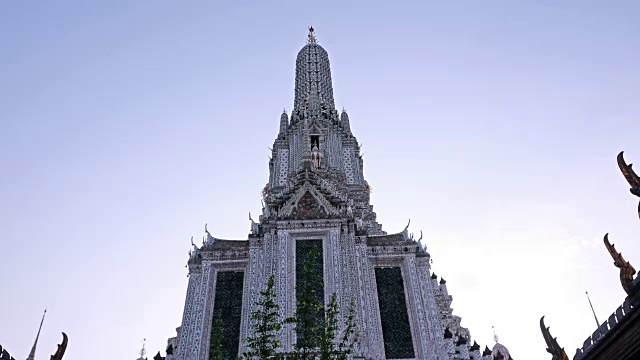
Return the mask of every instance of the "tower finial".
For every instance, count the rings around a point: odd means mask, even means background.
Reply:
[[[315,35],[313,26],[311,26],[307,29],[309,30],[308,39],[308,43],[311,44],[315,44],[317,41]]]
[[[495,331],[495,327],[493,325],[492,328],[494,335],[494,340],[497,344],[499,341],[499,339]]]
[[[143,343],[142,348],[139,353],[141,358],[145,358],[144,357],[146,354],[147,353],[145,347],[146,339],[147,338],[143,339]]]
[[[35,355],[37,344],[41,330],[47,310],[45,309],[42,317],[38,332],[33,346],[30,353],[29,354],[27,360],[33,360],[35,359]]]

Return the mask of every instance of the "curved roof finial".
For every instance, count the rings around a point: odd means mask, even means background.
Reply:
[[[315,44],[317,41],[317,39],[316,39],[313,26],[311,26],[307,29],[309,30],[308,39],[308,44]]]
[[[408,240],[409,239],[409,235],[408,230],[410,223],[410,218],[409,221],[407,225],[401,233],[402,235],[404,240]]]
[[[549,331],[549,327],[546,327],[544,323],[544,315],[540,320],[540,326],[542,334],[547,346],[547,352],[552,355],[552,360],[569,360],[567,355],[563,348],[561,348],[557,341],[557,339],[552,336]]]
[[[631,187],[630,191],[635,195],[640,197],[640,178],[634,171],[631,164],[627,165],[624,159],[623,154],[623,150],[617,155],[617,161],[620,169],[623,175]]]
[[[52,360],[61,360],[66,350],[68,342],[68,338],[66,334],[62,332],[63,339],[62,341],[57,347],[56,353],[49,358]]]
[[[614,261],[614,265],[621,270],[619,275],[621,284],[626,293],[630,295],[632,288],[632,284],[634,280],[634,276],[636,272],[635,268],[627,261],[623,258],[622,254],[615,249],[615,245],[611,244],[608,239],[608,232],[604,237],[604,243],[608,251],[612,257]]]

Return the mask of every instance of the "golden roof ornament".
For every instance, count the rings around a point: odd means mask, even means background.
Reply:
[[[564,349],[565,348],[561,348],[556,339],[550,334],[549,327],[546,327],[544,323],[544,315],[540,320],[540,326],[542,334],[547,345],[547,349],[546,349],[548,353],[552,354],[552,360],[569,360],[569,359]]]
[[[308,39],[308,44],[313,44],[317,43],[317,39],[316,39],[313,26],[311,26],[307,29],[309,30]]]
[[[620,269],[620,281],[623,288],[628,295],[631,290],[633,280],[636,272],[633,266],[627,261],[623,258],[621,253],[616,251],[615,246],[610,243],[608,239],[608,233],[604,237],[604,242],[607,249],[612,257],[614,261],[614,265]]]
[[[631,187],[630,190],[631,193],[639,197],[640,197],[640,177],[636,174],[632,168],[632,164],[627,165],[624,159],[623,154],[625,152],[620,152],[617,157],[617,162],[620,169],[625,178]],[[638,208],[638,215],[640,218],[640,202]]]
[[[617,157],[617,161],[620,169],[625,178],[631,187],[630,192],[640,198],[640,177],[636,174],[632,168],[633,163],[627,165],[624,159],[623,154],[625,152],[620,152]]]

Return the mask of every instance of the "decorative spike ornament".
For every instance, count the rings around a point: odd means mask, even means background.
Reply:
[[[37,335],[31,350],[27,358],[27,360],[34,360],[35,358],[35,354],[38,341],[39,337],[42,327],[46,314],[46,310],[47,311],[45,308],[37,334]]]

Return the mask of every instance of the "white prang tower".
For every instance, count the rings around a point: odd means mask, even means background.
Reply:
[[[269,180],[263,191],[263,210],[258,222],[251,220],[251,231],[246,240],[224,240],[213,237],[205,227],[205,239],[201,247],[193,246],[188,263],[189,280],[182,322],[177,337],[170,339],[167,360],[208,360],[214,320],[221,319],[224,332],[224,359],[233,359],[244,351],[242,339],[250,335],[250,315],[270,275],[274,275],[277,298],[283,317],[293,316],[296,306],[296,282],[301,263],[313,249],[323,255],[315,268],[321,269],[323,281],[317,284],[326,304],[334,293],[342,311],[353,301],[355,305],[357,326],[360,334],[356,355],[368,359],[511,359],[503,345],[481,353],[479,345],[471,342],[469,331],[460,326],[460,318],[452,315],[451,300],[444,280],[439,281],[430,270],[430,255],[422,243],[409,234],[408,227],[399,233],[387,234],[377,222],[370,200],[370,187],[363,175],[363,162],[358,141],[351,131],[349,117],[344,110],[340,113],[336,110],[328,54],[316,41],[314,30],[310,27],[307,44],[297,54],[294,105],[290,115],[285,112],[280,116],[279,133],[274,143],[269,168]],[[279,335],[284,353],[290,351],[296,340],[292,325],[283,326]]]

